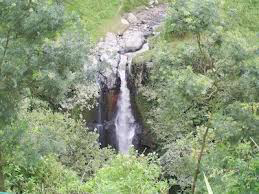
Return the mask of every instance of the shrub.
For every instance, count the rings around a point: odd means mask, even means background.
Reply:
[[[115,159],[111,160],[110,164],[106,166],[99,170],[94,178],[85,184],[84,191],[91,193],[98,193],[109,194],[122,193],[126,194],[133,193],[144,193],[148,194],[155,193],[167,193],[168,189],[167,183],[159,180],[160,175],[161,171],[160,167],[156,164],[150,161],[149,157],[139,156],[141,157],[131,156],[118,155]]]

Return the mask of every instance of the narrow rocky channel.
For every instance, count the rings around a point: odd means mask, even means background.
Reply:
[[[150,8],[145,8],[137,12],[124,14],[121,20],[121,29],[116,33],[109,32],[104,39],[99,42],[94,50],[93,54],[90,58],[92,63],[96,65],[101,64],[104,68],[100,71],[97,79],[100,86],[100,93],[99,106],[96,115],[96,122],[95,127],[97,128],[100,135],[100,143],[102,148],[110,145],[122,153],[127,153],[131,146],[134,145],[137,150],[141,145],[140,137],[141,139],[142,129],[141,123],[136,113],[135,106],[131,106],[134,101],[134,92],[128,80],[131,75],[132,63],[132,59],[138,54],[146,51],[150,48],[147,42],[147,37],[155,35],[155,28],[159,26],[165,17],[166,5],[158,5],[152,4]]]

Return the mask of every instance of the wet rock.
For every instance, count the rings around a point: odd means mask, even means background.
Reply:
[[[103,72],[99,72],[98,79],[99,82],[102,88],[106,88],[108,90],[118,89],[119,87],[118,81],[118,77],[117,73],[112,71],[111,69],[108,69]]]
[[[116,53],[104,52],[106,53],[103,53],[100,57],[100,61],[105,63],[111,66],[113,71],[115,72],[119,62],[120,58],[120,56]]]
[[[105,125],[106,142],[106,146],[108,145],[112,146],[112,147],[117,149],[117,138],[116,136],[115,123],[113,119],[112,121],[106,122]]]
[[[120,47],[119,47],[116,35],[113,33],[107,33],[107,34],[104,40],[98,43],[96,50],[98,52],[101,54],[106,53],[112,54],[114,53],[116,54],[120,49]]]
[[[118,88],[117,83],[117,77],[118,77],[116,72],[115,72],[110,69],[108,69],[106,70],[100,74],[98,79],[101,83],[103,87],[107,88],[107,90],[110,90]]]
[[[119,62],[120,57],[119,56],[118,52],[120,49],[117,39],[115,34],[111,33],[107,33],[105,40],[105,41],[98,44],[98,50],[100,58],[100,61],[105,62],[112,66],[116,67]]]
[[[123,37],[125,45],[124,47],[124,51],[127,52],[134,52],[142,48],[142,47],[145,42],[144,34],[140,31],[128,31],[124,33]]]
[[[96,52],[96,56],[97,60],[100,65],[101,66],[105,67],[103,71],[99,73],[98,80],[109,89],[113,89],[116,88],[117,70],[120,59],[120,54],[118,53],[120,49],[120,47],[117,40],[117,36],[113,33],[107,33],[105,39],[98,43],[97,47],[95,48]],[[96,60],[93,60],[93,63],[96,63]]]
[[[153,35],[153,31],[152,27],[146,26],[145,25],[144,37],[147,38],[152,35]]]

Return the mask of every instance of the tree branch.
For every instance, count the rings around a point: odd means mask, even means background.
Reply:
[[[202,158],[203,152],[205,147],[206,141],[206,139],[208,132],[209,129],[207,127],[205,133],[203,136],[202,146],[201,149],[200,153],[198,157],[198,160],[196,170],[194,176],[192,188],[192,194],[194,194],[195,190],[195,188],[198,176],[200,172],[200,166]]]

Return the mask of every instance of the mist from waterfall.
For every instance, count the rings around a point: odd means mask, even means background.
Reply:
[[[133,116],[131,107],[130,96],[130,92],[127,85],[126,67],[123,67],[119,69],[119,73],[121,81],[120,94],[117,104],[118,108],[118,110],[115,122],[116,129],[116,133],[118,144],[118,149],[121,153],[126,154],[127,154],[129,150],[132,145],[133,138],[135,134],[136,125],[134,116]]]

